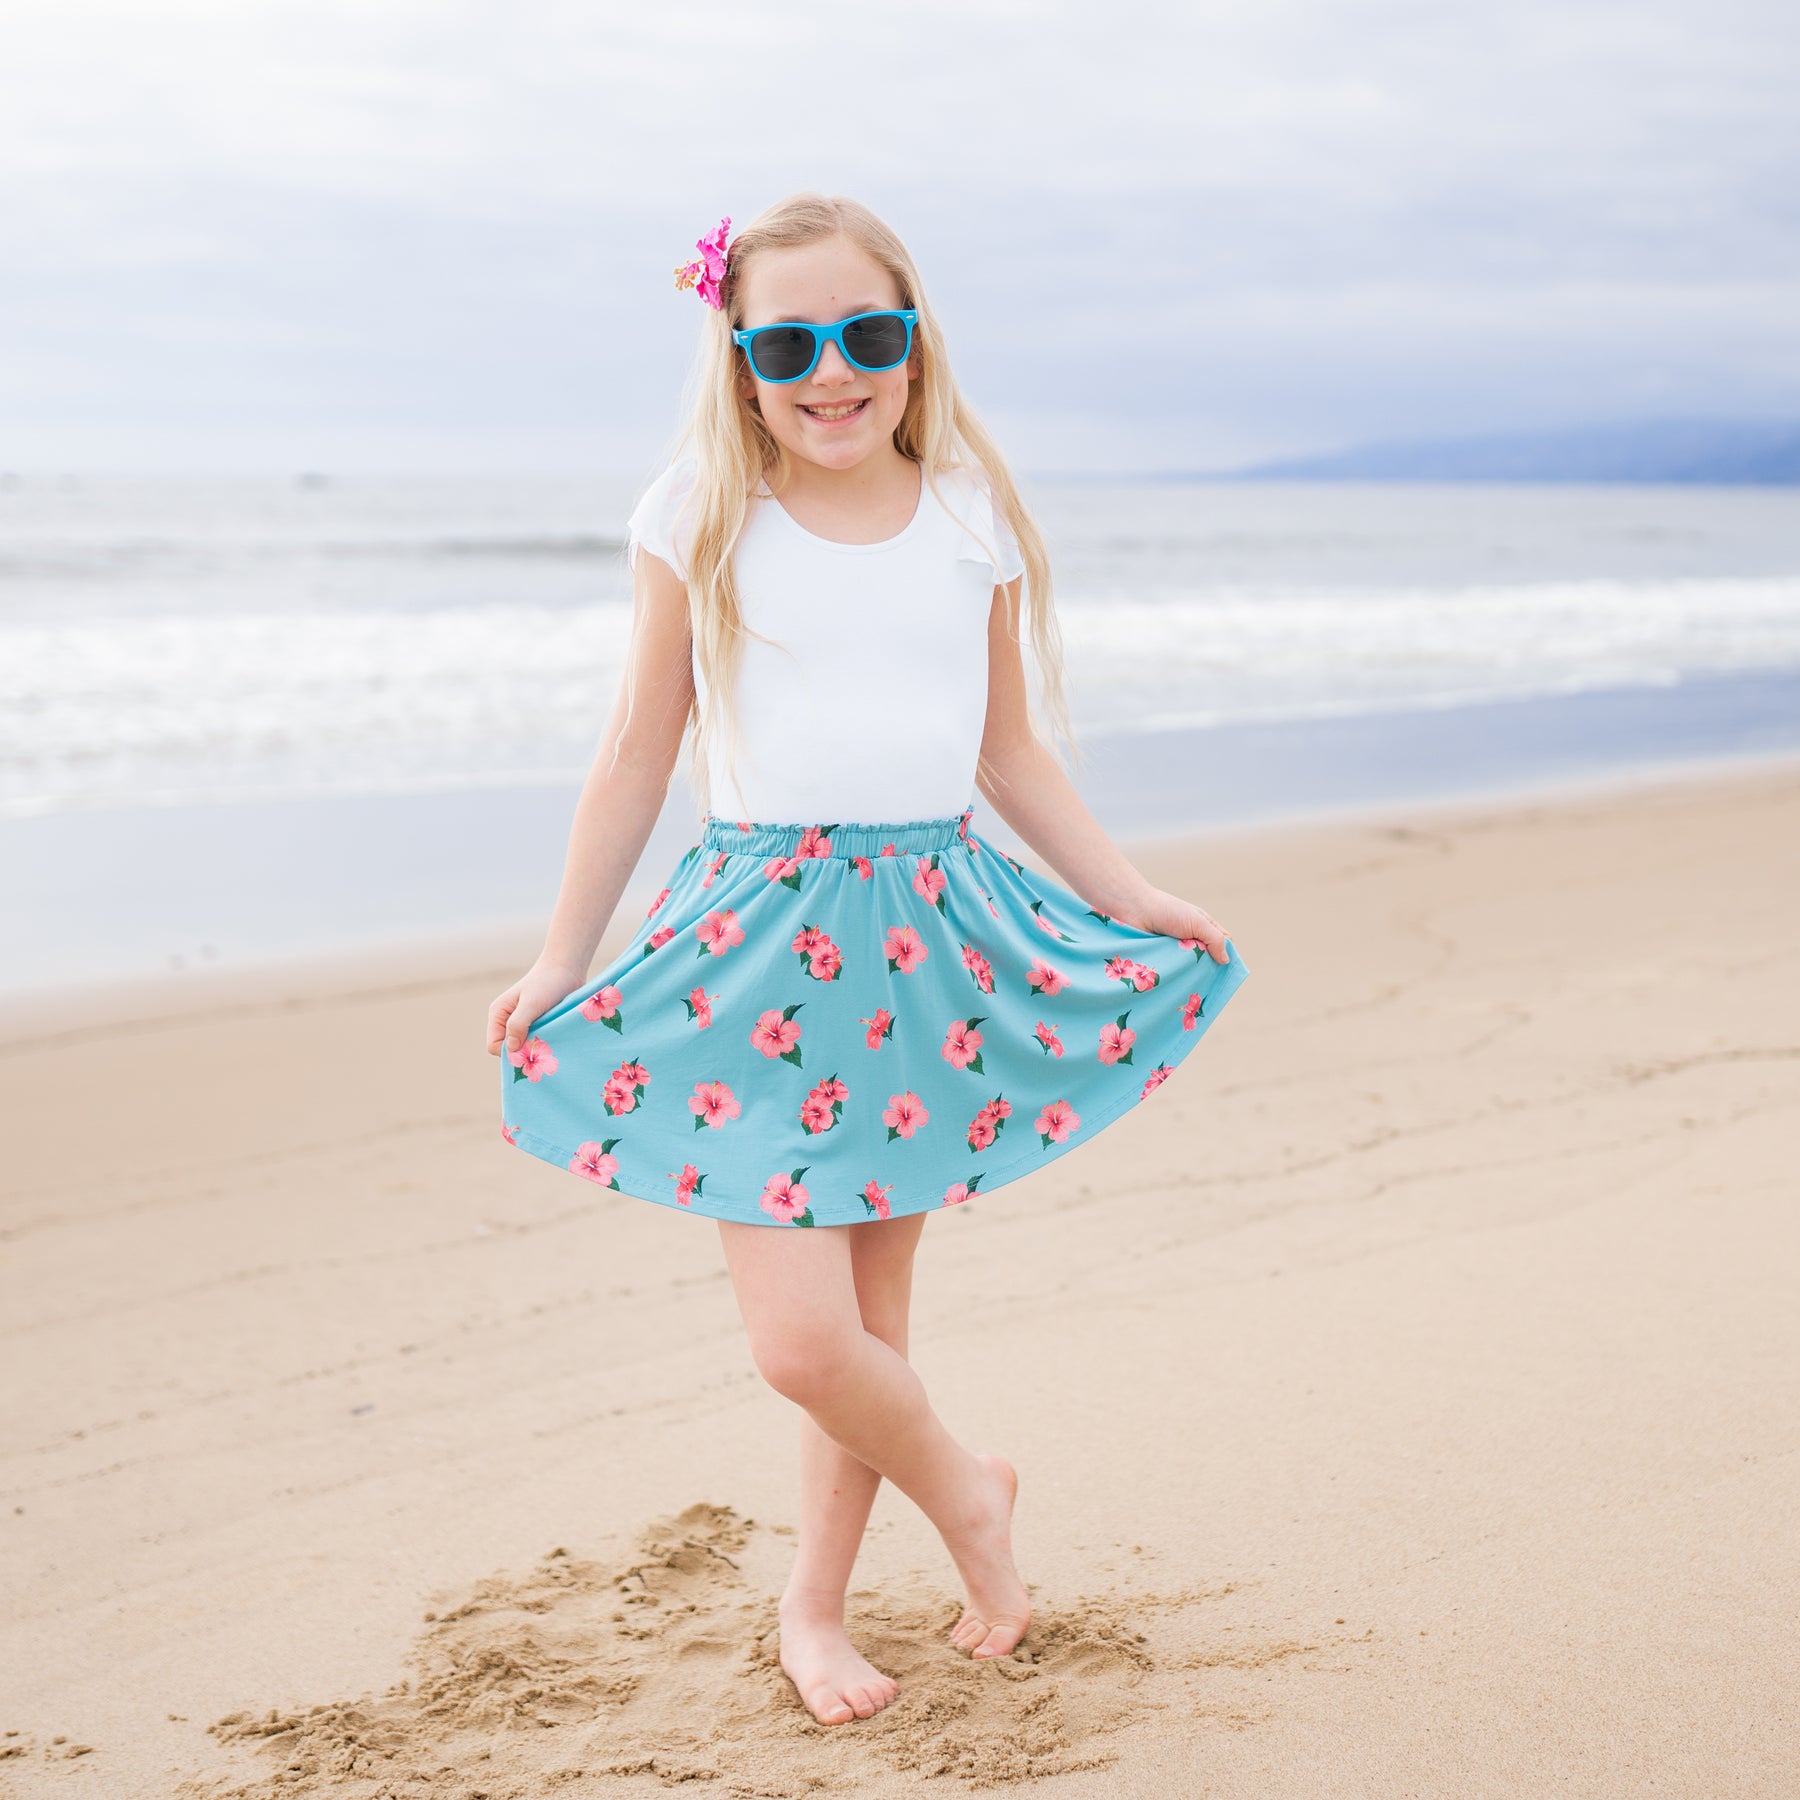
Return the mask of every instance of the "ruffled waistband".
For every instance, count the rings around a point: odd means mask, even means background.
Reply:
[[[966,839],[973,806],[955,815],[888,822],[775,822],[731,821],[709,812],[704,818],[701,845],[704,851],[802,860],[813,857],[872,858],[883,855],[925,854],[954,847]]]

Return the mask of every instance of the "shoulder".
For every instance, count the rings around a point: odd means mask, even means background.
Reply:
[[[1013,533],[1001,508],[995,502],[987,472],[978,465],[960,464],[935,471],[934,481],[941,504],[959,531],[958,558],[986,563],[993,569],[996,583],[1009,582],[1023,573],[1023,560]]]
[[[692,450],[684,450],[673,458],[641,496],[628,521],[628,556],[635,567],[637,549],[641,545],[668,563],[683,580],[687,579],[685,549],[693,522],[685,515],[697,481],[697,463]]]

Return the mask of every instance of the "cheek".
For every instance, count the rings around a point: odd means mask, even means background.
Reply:
[[[877,390],[884,413],[890,413],[895,417],[904,412],[909,393],[910,384],[904,365],[897,370],[885,372],[876,378],[879,384]]]

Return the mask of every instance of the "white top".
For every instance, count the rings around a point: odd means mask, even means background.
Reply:
[[[736,692],[739,733],[736,781],[725,767],[725,744],[714,742],[710,763],[711,811],[725,818],[763,823],[885,823],[959,815],[971,804],[987,701],[987,631],[994,588],[1024,570],[1016,542],[976,474],[960,470],[939,475],[942,503],[924,481],[914,519],[896,536],[870,544],[843,544],[809,533],[760,484],[734,556],[743,622],[775,643],[745,638]],[[629,520],[631,561],[641,544],[686,579],[685,549],[692,522],[679,516],[695,479],[691,455],[682,455],[648,489]],[[703,706],[707,691],[696,663],[695,680]]]

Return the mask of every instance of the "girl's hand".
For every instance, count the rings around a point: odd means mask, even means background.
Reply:
[[[491,1055],[499,1056],[503,1042],[508,1051],[520,1049],[534,1021],[583,984],[585,971],[540,957],[524,977],[494,1000],[489,1008],[486,1050]]]
[[[1120,921],[1143,930],[1184,940],[1199,940],[1217,963],[1228,962],[1226,946],[1227,931],[1203,909],[1164,890],[1152,888],[1137,904],[1131,916]]]

